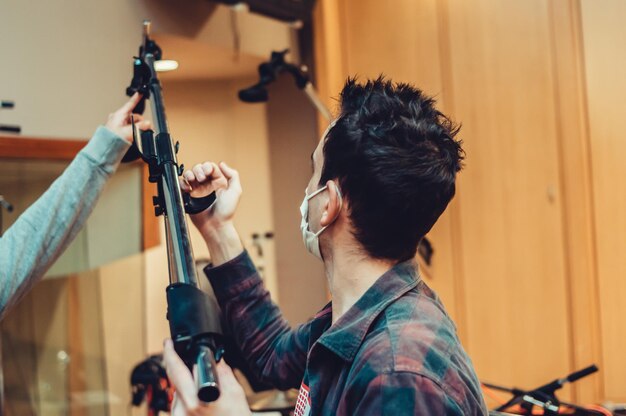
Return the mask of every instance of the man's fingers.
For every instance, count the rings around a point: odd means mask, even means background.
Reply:
[[[164,347],[164,352],[163,356],[164,362],[168,376],[171,382],[175,387],[179,398],[184,404],[187,409],[195,409],[199,404],[197,396],[196,386],[191,373],[182,360],[175,351],[171,340],[166,340]]]
[[[187,182],[191,190],[198,190],[199,186],[203,192],[208,190],[207,186],[213,190],[218,190],[227,188],[229,182],[216,163],[209,162],[203,162],[205,163],[195,165],[191,170],[188,170],[183,173],[183,177]],[[188,188],[184,188],[186,191],[190,191]]]
[[[192,190],[192,188],[184,177],[184,176],[179,178],[179,182],[181,189],[185,192],[191,192]]]
[[[198,164],[192,168],[193,174],[194,174],[197,181],[201,183],[205,181],[207,178],[202,167],[202,165]]]
[[[195,175],[191,170],[186,170],[183,174],[184,179],[192,186],[197,182]]]
[[[211,162],[212,168],[212,180],[214,183],[216,182],[225,187],[226,183],[227,185],[227,180],[222,171],[216,163]]]
[[[207,178],[210,178],[212,176],[214,169],[214,164],[210,162],[204,162],[201,166],[203,172]]]
[[[220,169],[217,164],[210,162],[206,162],[201,165],[197,165],[194,168],[194,173],[198,178],[198,172],[205,176],[204,180],[209,179],[214,188],[225,188],[227,184],[227,180]],[[199,179],[199,183],[204,181]],[[208,175],[207,172],[211,172]],[[196,171],[196,167],[198,168]]]
[[[241,192],[241,184],[239,178],[239,174],[236,170],[231,168],[224,162],[220,162],[219,166],[224,175],[229,183],[229,187],[238,191]]]
[[[131,113],[133,109],[134,109],[141,99],[142,95],[137,92],[131,96],[129,100],[117,111],[124,114],[126,114]]]
[[[238,178],[239,174],[236,170],[230,167],[224,162],[220,162],[219,166],[224,175],[229,181],[234,178]]]

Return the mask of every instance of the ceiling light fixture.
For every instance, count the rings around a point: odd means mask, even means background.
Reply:
[[[176,70],[179,66],[178,62],[174,60],[159,60],[154,63],[154,69],[158,72],[166,72]]]

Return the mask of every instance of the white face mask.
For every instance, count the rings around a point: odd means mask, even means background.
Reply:
[[[304,245],[309,252],[321,260],[323,259],[321,254],[319,242],[319,236],[330,224],[322,228],[316,233],[310,231],[308,221],[308,201],[323,191],[327,189],[326,185],[308,196],[305,187],[305,196],[300,207],[301,217],[301,229]],[[342,203],[342,199],[338,187],[336,187],[340,203],[339,211],[341,211]],[[334,221],[338,217],[335,217]]]

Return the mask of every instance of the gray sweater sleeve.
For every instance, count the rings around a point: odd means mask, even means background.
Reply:
[[[82,227],[90,214],[106,182],[117,168],[125,152],[130,145],[111,131],[101,126],[96,131],[94,136],[44,194],[22,214],[0,239],[0,320],[8,309],[40,279],[71,242]]]

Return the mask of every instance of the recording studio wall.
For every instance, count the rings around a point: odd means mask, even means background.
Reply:
[[[626,93],[626,82],[620,71],[626,61],[626,54],[616,41],[625,37],[623,22],[626,6],[620,0],[503,0],[426,0],[394,2],[394,7],[385,7],[375,0],[321,0],[315,12],[317,80],[323,96],[336,96],[346,75],[376,76],[382,72],[397,81],[413,82],[437,98],[442,109],[463,125],[460,135],[467,151],[466,167],[460,174],[456,198],[429,236],[436,251],[427,281],[441,294],[482,379],[526,387],[593,363],[600,365],[600,371],[564,394],[580,402],[626,400],[626,356],[620,352],[626,341],[620,299],[626,291],[626,258],[623,252],[626,242],[626,189],[621,179],[626,176],[626,168],[619,156],[626,150],[623,97]]]

